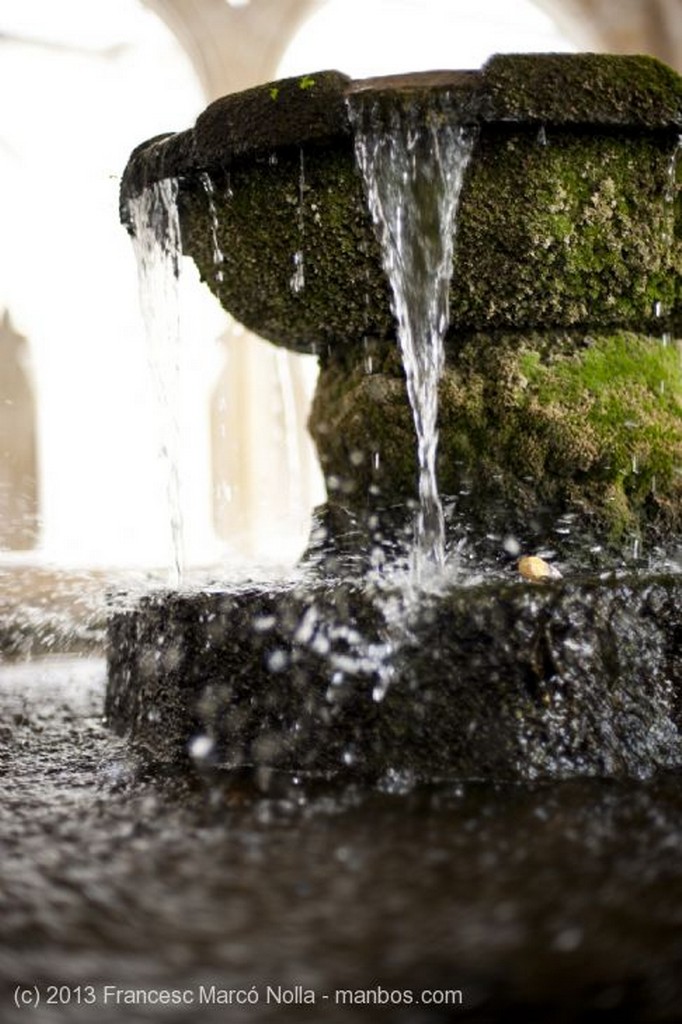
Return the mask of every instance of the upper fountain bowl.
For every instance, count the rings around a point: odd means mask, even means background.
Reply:
[[[682,78],[658,61],[645,56],[527,54],[494,56],[480,71],[439,71],[357,81],[330,71],[284,80],[221,98],[209,106],[189,131],[157,137],[139,146],[130,157],[121,186],[121,218],[134,233],[134,201],[145,189],[165,179],[176,179],[183,251],[194,259],[204,280],[234,318],[269,341],[300,351],[338,354],[367,338],[385,340],[395,335],[389,290],[355,158],[349,106],[359,106],[375,125],[403,110],[477,127],[478,137],[461,195],[450,302],[450,339],[472,331],[619,328],[656,333],[672,329],[680,311],[675,289],[682,265],[680,230],[669,231],[675,205],[671,200],[671,156],[682,128]]]

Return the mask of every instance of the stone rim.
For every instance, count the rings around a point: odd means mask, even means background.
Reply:
[[[337,71],[322,71],[272,82],[220,98],[209,105],[189,130],[154,137],[133,150],[121,180],[121,221],[131,230],[127,202],[155,181],[207,171],[238,159],[284,147],[351,135],[346,102],[350,96],[374,92],[379,100],[388,94],[407,96],[430,90],[457,92],[461,100],[456,105],[458,116],[471,123],[518,123],[646,129],[654,131],[682,130],[682,78],[654,57],[582,53],[578,54],[502,54],[491,57],[481,70],[442,70],[354,80]]]

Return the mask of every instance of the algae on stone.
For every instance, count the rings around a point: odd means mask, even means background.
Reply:
[[[671,190],[670,174],[675,144],[669,135],[631,136],[547,131],[539,142],[536,129],[484,126],[475,147],[461,195],[450,298],[451,326],[448,344],[457,344],[453,332],[490,329],[564,327],[655,329],[662,310],[668,322],[680,322],[679,278],[682,273],[682,230]],[[329,144],[281,149],[214,173],[213,211],[199,183],[182,185],[180,195],[183,248],[196,261],[203,279],[238,320],[265,338],[294,349],[339,355],[369,337],[388,338],[394,331],[388,287],[383,274],[378,246],[348,139]],[[303,255],[303,287],[296,291],[291,285],[296,253]],[[214,261],[212,223],[224,259],[218,268]]]
[[[439,387],[439,484],[444,495],[469,494],[468,504],[484,518],[490,503],[502,502],[510,520],[549,506],[557,515],[572,511],[595,520],[615,539],[629,529],[675,529],[682,526],[682,369],[677,344],[620,330],[611,334],[480,334],[470,335],[448,362]],[[334,365],[322,370],[310,424],[325,472],[341,482],[345,502],[361,508],[371,502],[372,489],[381,488],[385,499],[408,498],[416,493],[417,468],[412,423],[401,372],[387,360],[375,375]]]
[[[214,179],[215,237],[224,259],[217,267],[214,258],[207,197],[199,186],[188,187],[179,195],[184,249],[193,256],[202,277],[223,304],[240,322],[265,338],[294,349],[325,354],[329,346],[342,351],[370,331],[387,338],[393,330],[388,287],[382,272],[378,244],[373,234],[350,144],[342,148],[305,146],[281,150],[245,164],[238,162]],[[302,288],[291,287],[298,253],[302,259]]]
[[[398,357],[390,293],[355,157],[346,101],[352,93],[369,90],[386,105],[437,102],[459,119],[477,125],[477,138],[460,197],[450,295],[450,323],[445,342],[447,364],[440,388],[439,480],[442,491],[484,522],[496,506],[509,523],[543,509],[550,517],[573,511],[602,526],[612,538],[642,529],[669,533],[682,525],[680,391],[677,347],[661,341],[682,336],[682,204],[679,177],[682,79],[652,58],[585,55],[504,55],[493,58],[481,72],[442,72],[353,83],[338,73],[324,72],[265,85],[212,103],[189,133],[154,142],[133,154],[123,185],[133,193],[155,176],[172,172],[178,179],[183,248],[225,308],[247,327],[278,345],[319,354],[322,371],[310,421],[334,503],[357,509],[406,502],[417,494],[414,428]],[[210,197],[201,182],[210,176]]]
[[[538,136],[537,129],[515,127],[481,133],[469,170],[467,184],[458,213],[458,231],[451,295],[451,320],[454,330],[587,326],[594,329],[615,325],[639,331],[656,329],[659,310],[680,321],[679,282],[682,271],[682,229],[679,204],[671,193],[670,173],[677,144],[670,136],[578,133],[547,128]]]

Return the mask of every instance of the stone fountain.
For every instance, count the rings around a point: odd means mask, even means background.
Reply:
[[[131,233],[140,232],[135,203],[171,182],[183,249],[228,312],[271,343],[319,356],[320,376],[309,425],[327,478],[329,499],[316,516],[302,568],[289,581],[152,594],[111,617],[107,719],[161,761],[204,759],[219,765],[352,774],[516,779],[591,774],[641,774],[681,765],[682,584],[676,552],[682,519],[682,369],[679,350],[682,231],[677,163],[682,122],[682,78],[652,58],[581,55],[496,55],[479,71],[438,72],[356,81],[332,71],[276,82],[213,102],[188,131],[152,139],[133,151],[122,180],[121,217]],[[412,204],[424,201],[414,254],[393,261],[434,277],[421,252],[444,235],[438,331],[444,347],[431,393],[438,396],[438,447],[416,443],[413,382],[396,337],[413,314],[401,308],[386,256],[387,237],[402,232]],[[372,192],[377,153],[391,167],[399,137],[405,142],[403,174],[413,192],[398,195],[396,228],[382,224],[382,199]],[[467,143],[451,219],[436,224],[432,195],[450,178],[451,158],[440,145],[448,132]],[[432,574],[414,573],[413,540],[433,542],[433,508],[447,556]],[[524,552],[558,563],[563,576],[538,585],[520,578],[515,561]],[[444,500],[424,508],[429,457]],[[165,232],[167,210],[149,219]]]

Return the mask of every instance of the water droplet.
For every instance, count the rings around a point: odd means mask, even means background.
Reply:
[[[207,759],[214,750],[214,742],[212,738],[206,735],[198,735],[191,740],[189,746],[189,751],[192,758],[199,761]]]
[[[301,292],[305,285],[304,260],[303,252],[299,250],[294,254],[293,259],[295,269],[290,281],[290,287],[293,293],[297,294]]]
[[[507,536],[503,542],[503,548],[507,554],[513,557],[517,557],[521,551],[521,545],[515,537],[511,536]]]
[[[577,927],[567,927],[556,935],[552,944],[553,948],[560,952],[572,952],[579,948],[583,940],[583,932],[581,928]]]
[[[263,616],[258,616],[253,619],[253,627],[256,632],[266,632],[273,628],[276,623],[276,617],[273,615],[261,615]]]
[[[287,652],[281,649],[277,649],[269,653],[267,660],[267,667],[272,672],[279,672],[284,670],[287,666],[289,662],[289,656]]]

